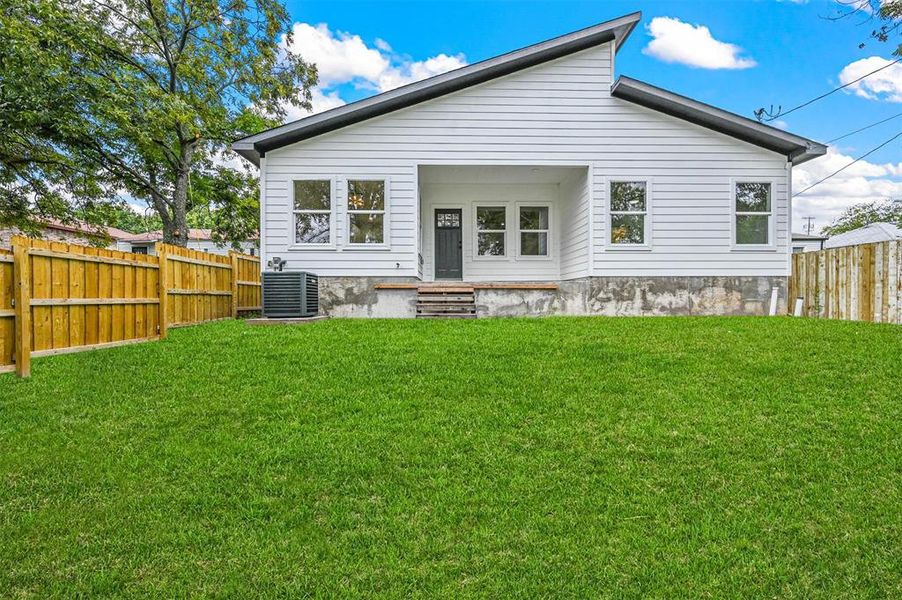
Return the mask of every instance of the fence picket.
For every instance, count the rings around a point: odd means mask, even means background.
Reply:
[[[803,314],[811,317],[893,323],[902,324],[902,247],[902,243],[895,241],[836,248],[792,256],[792,273],[788,287],[793,293],[789,300],[794,304],[795,296],[803,297]]]
[[[0,372],[14,370],[22,376],[29,376],[31,358],[134,343],[164,338],[169,327],[233,317],[238,313],[259,309],[259,258],[234,252],[223,256],[157,243],[157,257],[25,238],[13,237],[13,251],[0,250]]]

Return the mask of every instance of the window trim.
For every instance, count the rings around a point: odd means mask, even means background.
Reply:
[[[604,212],[605,225],[604,230],[604,244],[605,250],[618,251],[649,251],[653,249],[652,227],[653,211],[653,192],[654,182],[653,177],[642,175],[622,176],[609,177],[605,179],[604,188],[605,199]],[[616,183],[634,183],[637,182],[645,182],[646,188],[645,211],[640,212],[632,211],[611,211],[611,205],[612,198],[611,191],[611,184]],[[612,215],[627,215],[629,214],[641,214],[645,216],[643,236],[644,242],[640,244],[630,243],[615,243],[611,241],[612,221]]]
[[[343,181],[344,186],[343,203],[345,233],[343,242],[348,250],[386,250],[390,248],[390,234],[391,230],[390,223],[390,208],[391,186],[390,177],[384,176],[363,175],[345,177]],[[384,185],[384,199],[383,210],[379,211],[365,210],[352,210],[348,208],[349,188],[350,181],[382,181]],[[351,243],[351,214],[383,214],[383,243]]]
[[[516,224],[516,242],[515,247],[517,260],[542,261],[553,260],[554,249],[553,242],[554,211],[552,202],[542,201],[520,201],[515,203],[515,208],[514,213]],[[547,229],[528,229],[524,230],[520,228],[520,208],[547,208],[548,212],[548,225]],[[521,237],[522,232],[535,232],[539,233],[544,232],[547,234],[547,246],[548,252],[544,255],[523,255],[521,245],[522,242]]]
[[[476,261],[509,260],[510,256],[509,230],[510,218],[509,202],[491,202],[481,203],[477,201],[472,203],[473,241],[473,252],[472,259]],[[486,208],[503,209],[505,216],[505,230],[480,230],[478,224],[478,212],[480,208]],[[479,254],[479,233],[504,233],[504,254],[500,255],[483,255]]]
[[[336,178],[332,176],[320,175],[291,176],[289,180],[290,193],[289,211],[290,219],[290,242],[288,246],[289,250],[333,250],[337,248],[336,227],[337,209]],[[295,181],[330,181],[330,210],[295,209]],[[330,218],[329,225],[329,243],[309,243],[297,242],[296,217],[297,213],[314,214],[329,214]]]
[[[731,251],[762,251],[769,252],[776,251],[776,206],[777,198],[776,194],[777,188],[776,179],[772,178],[750,177],[736,177],[730,179],[730,209]],[[770,185],[770,210],[766,212],[741,212],[736,210],[736,191],[739,183],[766,183]],[[768,219],[768,244],[741,244],[737,242],[736,217],[741,215],[766,215]]]

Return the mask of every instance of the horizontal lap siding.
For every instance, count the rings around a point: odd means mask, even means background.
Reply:
[[[593,258],[589,257],[589,244],[581,241],[579,220],[589,216],[588,202],[582,214],[560,214],[560,223],[574,239],[560,239],[561,276],[684,274],[787,275],[787,254],[789,225],[785,161],[783,157],[692,124],[611,97],[611,45],[604,45],[466,90],[268,153],[266,158],[265,255],[289,258],[288,268],[313,270],[323,275],[415,276],[421,273],[418,262],[419,244],[416,180],[418,164],[592,165]],[[653,250],[648,252],[615,252],[605,249],[606,177],[640,176],[654,176]],[[336,230],[338,250],[291,250],[290,181],[297,177],[332,176],[338,180]],[[732,252],[730,178],[772,178],[778,182],[775,192],[775,216],[779,252]],[[363,251],[346,248],[345,179],[357,176],[386,176],[391,179],[390,250]],[[525,273],[539,276],[528,266]]]
[[[570,279],[587,276],[589,272],[589,216],[590,212],[588,186],[588,174],[586,170],[582,170],[575,176],[567,180],[561,185],[560,234],[560,279]]]

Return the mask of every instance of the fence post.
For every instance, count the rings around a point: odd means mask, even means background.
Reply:
[[[23,238],[17,236],[12,238],[12,246],[14,255],[13,274],[14,281],[15,323],[15,362],[16,372],[19,377],[30,377],[32,334],[30,301],[31,291],[31,276],[30,263],[28,251],[31,244]]]
[[[158,274],[159,314],[159,337],[161,340],[167,338],[168,326],[168,282],[168,264],[166,247],[164,243],[156,242],[155,249],[159,264]]]
[[[239,300],[239,287],[238,283],[239,263],[239,255],[234,250],[230,250],[229,254],[231,261],[231,287],[232,291],[231,302],[231,308],[232,318],[235,319],[238,317]]]

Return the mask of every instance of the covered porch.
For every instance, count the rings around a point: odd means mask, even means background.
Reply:
[[[556,281],[588,275],[590,223],[588,166],[508,165],[420,165],[418,169],[419,221],[419,274],[424,286],[446,283],[456,286],[463,282],[488,289],[512,289],[511,284],[518,283],[525,289],[534,289],[539,282],[552,287]]]

